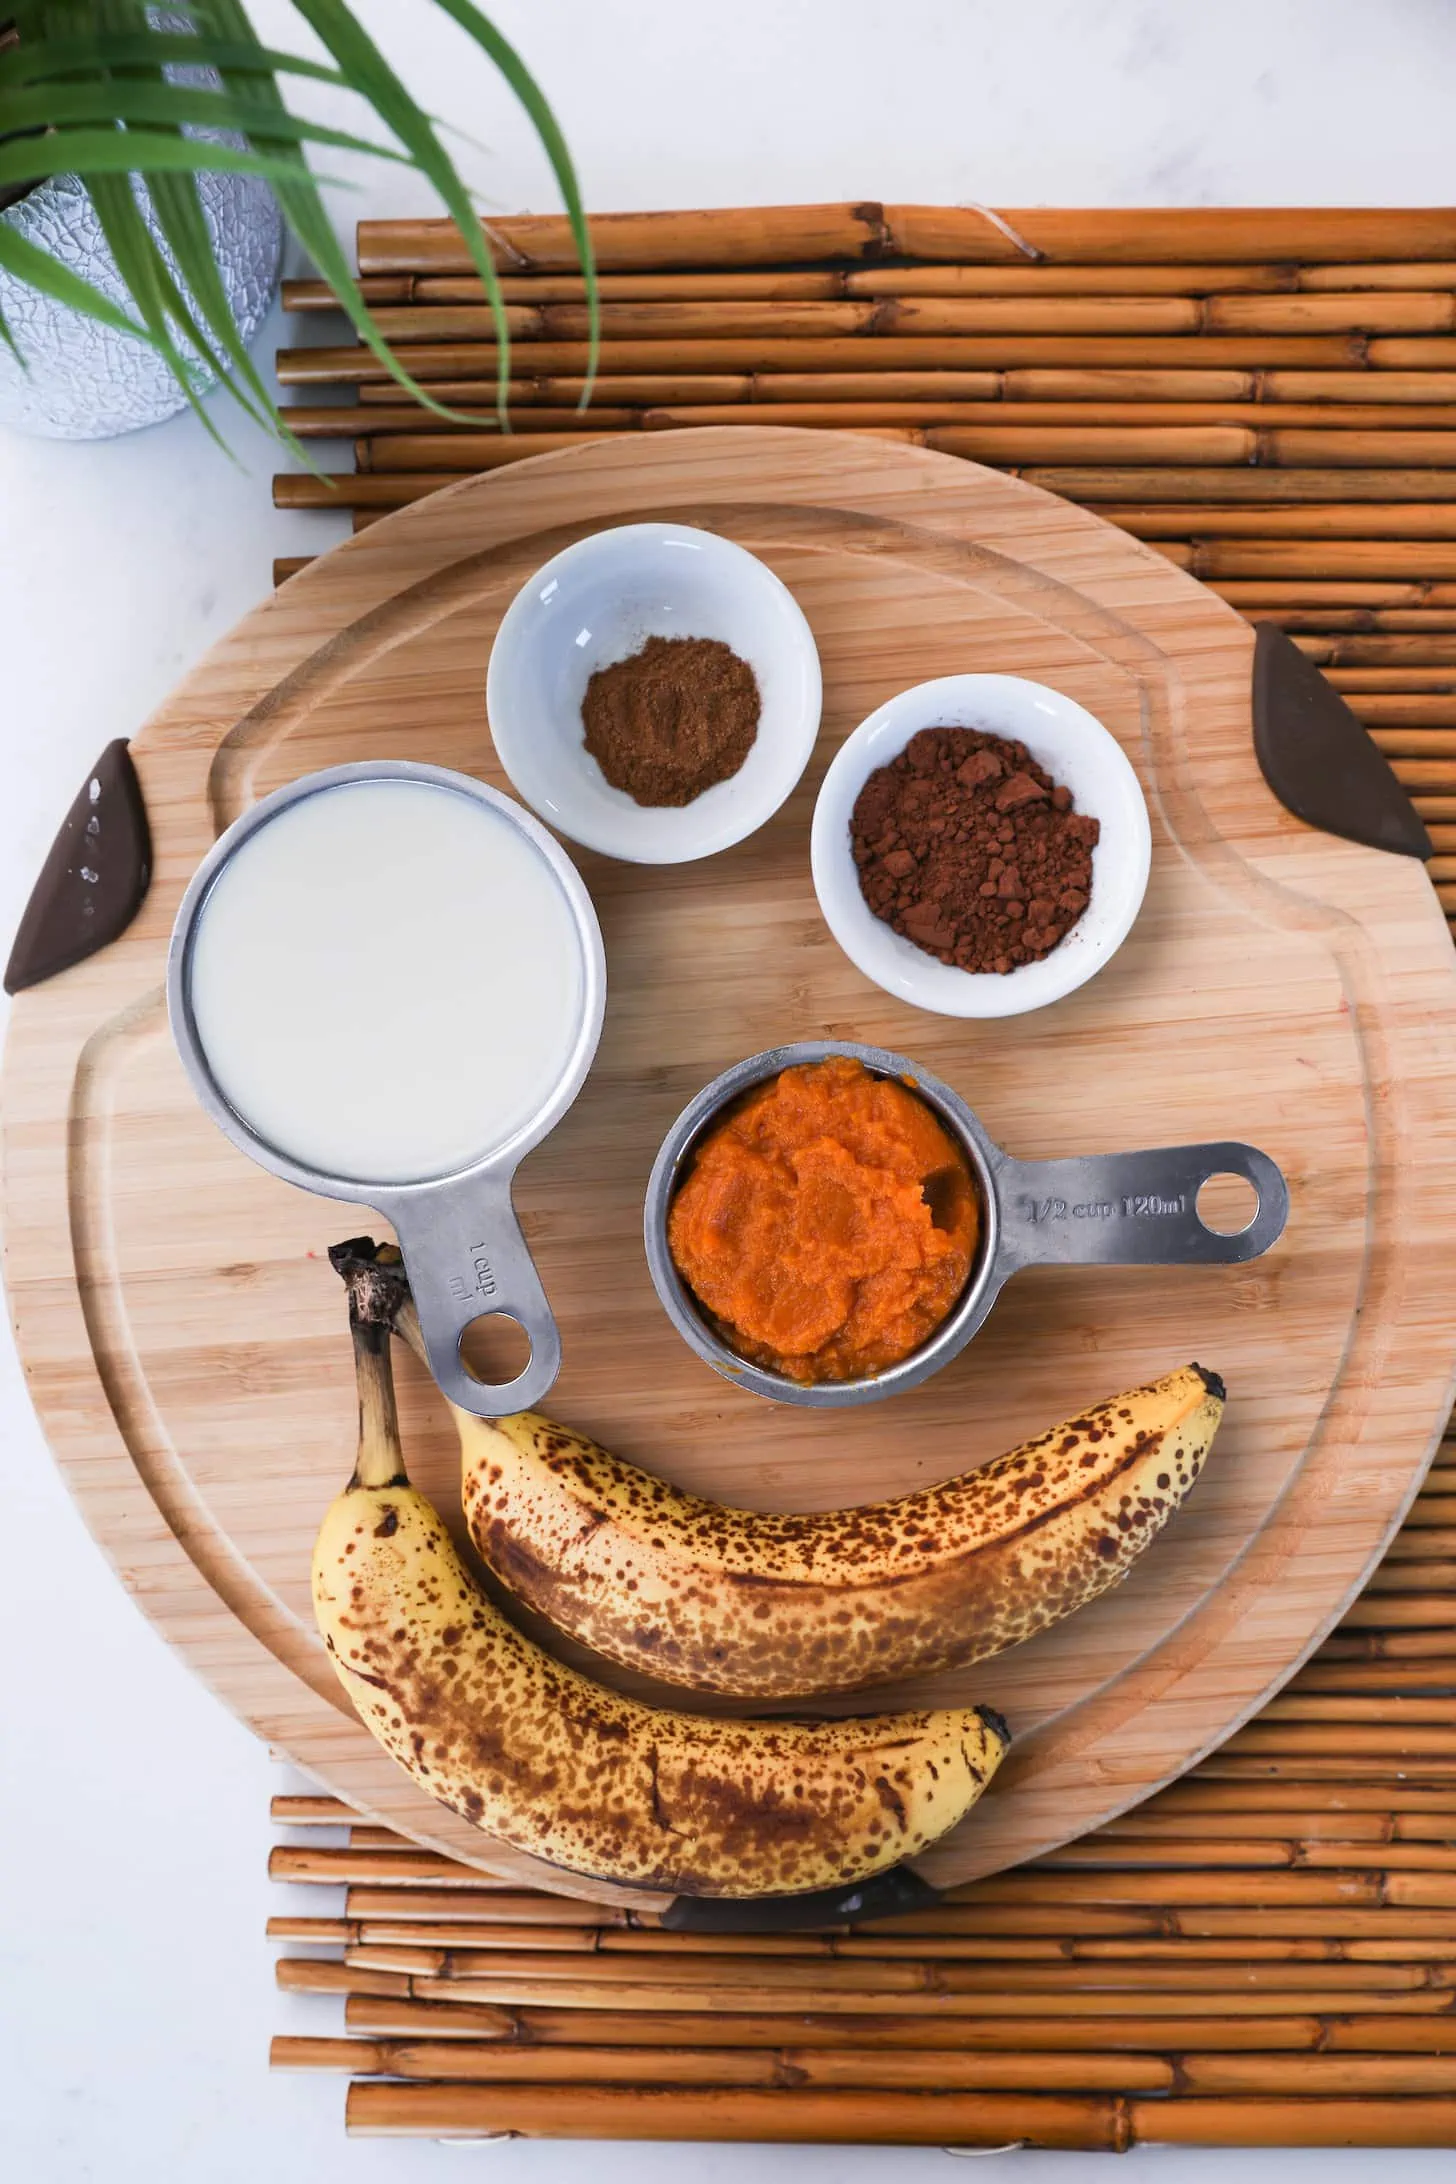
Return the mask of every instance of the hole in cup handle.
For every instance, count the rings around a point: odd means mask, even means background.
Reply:
[[[1029,1264],[1198,1264],[1246,1262],[1267,1252],[1283,1232],[1289,1211],[1288,1186],[1275,1161],[1255,1147],[1231,1141],[1027,1163],[1004,1158],[996,1170],[1001,1229],[998,1264],[1002,1274]],[[1257,1208],[1245,1227],[1232,1234],[1209,1228],[1198,1212],[1198,1195],[1210,1178],[1229,1175],[1245,1179],[1257,1195]]]
[[[504,1416],[534,1407],[548,1392],[559,1372],[561,1353],[559,1330],[511,1202],[509,1178],[475,1178],[468,1183],[428,1186],[380,1208],[393,1220],[405,1262],[433,1377],[443,1393],[460,1408],[482,1417]],[[461,1340],[475,1322],[493,1314],[518,1322],[531,1346],[529,1360],[515,1378],[502,1384],[485,1383],[469,1371],[461,1354]]]

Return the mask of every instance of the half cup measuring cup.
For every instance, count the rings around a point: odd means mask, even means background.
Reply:
[[[645,1247],[652,1280],[668,1316],[689,1345],[717,1371],[754,1393],[791,1404],[835,1410],[874,1401],[917,1386],[958,1355],[982,1325],[1009,1277],[1036,1264],[1166,1265],[1246,1262],[1268,1251],[1285,1229],[1289,1202],[1285,1178],[1270,1156],[1247,1144],[1228,1141],[1021,1162],[998,1145],[958,1093],[901,1054],[853,1042],[815,1041],[791,1044],[750,1057],[715,1078],[684,1110],[661,1143],[645,1199]],[[701,1138],[742,1096],[791,1067],[835,1057],[856,1059],[873,1075],[903,1084],[931,1109],[965,1157],[980,1203],[981,1235],[969,1278],[955,1306],[927,1339],[899,1363],[864,1379],[802,1383],[743,1358],[700,1308],[673,1262],[668,1236],[670,1207]],[[1205,1182],[1229,1173],[1250,1183],[1256,1195],[1256,1211],[1238,1233],[1216,1232],[1200,1218],[1196,1201]]]
[[[598,1046],[605,1001],[605,959],[596,912],[579,874],[548,831],[513,801],[466,775],[410,761],[344,765],[308,775],[266,797],[228,828],[198,866],[179,908],[168,957],[167,994],[171,1027],[184,1067],[202,1105],[230,1140],[268,1171],[313,1193],[371,1206],[393,1224],[405,1260],[433,1375],[445,1395],[466,1411],[494,1417],[533,1407],[546,1393],[559,1371],[561,1347],[558,1327],[514,1209],[511,1185],[519,1163],[561,1119],[580,1090]],[[282,1150],[225,1092],[203,1042],[194,1005],[194,972],[199,934],[212,894],[240,851],[275,820],[310,798],[356,784],[416,784],[474,801],[512,829],[556,889],[576,951],[575,1021],[529,1112],[511,1122],[498,1138],[432,1172],[404,1180],[337,1171]],[[465,1330],[479,1317],[499,1314],[517,1322],[530,1342],[530,1360],[508,1383],[486,1384],[467,1371],[459,1350]],[[483,946],[518,946],[519,934],[506,930],[472,936]],[[473,997],[464,991],[451,997],[451,1007],[469,1010]],[[369,918],[360,914],[359,947],[369,945]],[[361,1026],[360,1071],[370,1066]],[[378,887],[387,892],[388,873],[377,873]]]

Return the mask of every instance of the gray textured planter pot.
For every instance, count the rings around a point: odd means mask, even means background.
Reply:
[[[0,345],[0,423],[48,437],[83,439],[105,438],[159,422],[185,407],[185,398],[160,358],[144,344],[50,300],[0,270],[0,311],[15,337],[29,369]],[[269,186],[253,176],[207,171],[197,177],[203,210],[225,291],[245,342],[252,342],[265,316],[278,280],[282,243],[282,216]],[[88,198],[76,176],[61,176],[44,182],[0,214],[0,219],[125,307],[126,293]],[[215,376],[197,360],[190,375],[197,392],[209,387]],[[150,227],[158,233],[149,205],[138,191]]]

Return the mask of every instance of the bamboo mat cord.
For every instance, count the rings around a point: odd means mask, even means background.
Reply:
[[[1121,2150],[1137,2144],[1456,2146],[1456,1438],[1449,1439],[1368,1590],[1282,1694],[1184,1780],[1090,1836],[899,1918],[805,1935],[707,1936],[665,1931],[640,1915],[533,1891],[421,1849],[329,1796],[277,1797],[270,1874],[311,1893],[269,1920],[283,1990],[322,1997],[318,2029],[274,2041],[275,2067],[347,2074],[347,2128],[360,2135],[609,2137]],[[1456,918],[1456,387],[1456,211],[1022,211],[858,205],[605,216],[594,222],[603,311],[603,370],[584,416],[585,296],[565,223],[548,217],[491,223],[513,339],[512,431],[496,424],[492,330],[479,285],[448,222],[367,222],[358,235],[365,294],[431,391],[466,414],[448,425],[410,403],[357,346],[285,349],[278,362],[295,433],[352,443],[353,474],[277,479],[278,505],[349,510],[356,530],[456,479],[554,448],[633,433],[774,422],[884,436],[1002,468],[1088,506],[1205,582],[1244,615],[1285,628],[1371,730],[1432,831],[1432,882]],[[333,307],[324,283],[293,281],[284,300],[311,317]]]

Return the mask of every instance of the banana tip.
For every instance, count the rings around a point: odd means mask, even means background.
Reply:
[[[1202,1366],[1195,1361],[1192,1365],[1192,1370],[1199,1375],[1208,1394],[1219,1402],[1225,1401],[1227,1393],[1225,1382],[1219,1374]]]
[[[1004,1748],[1009,1748],[1011,1741],[1011,1732],[1003,1715],[997,1709],[985,1704],[976,1706],[975,1711],[988,1730],[998,1738]]]

